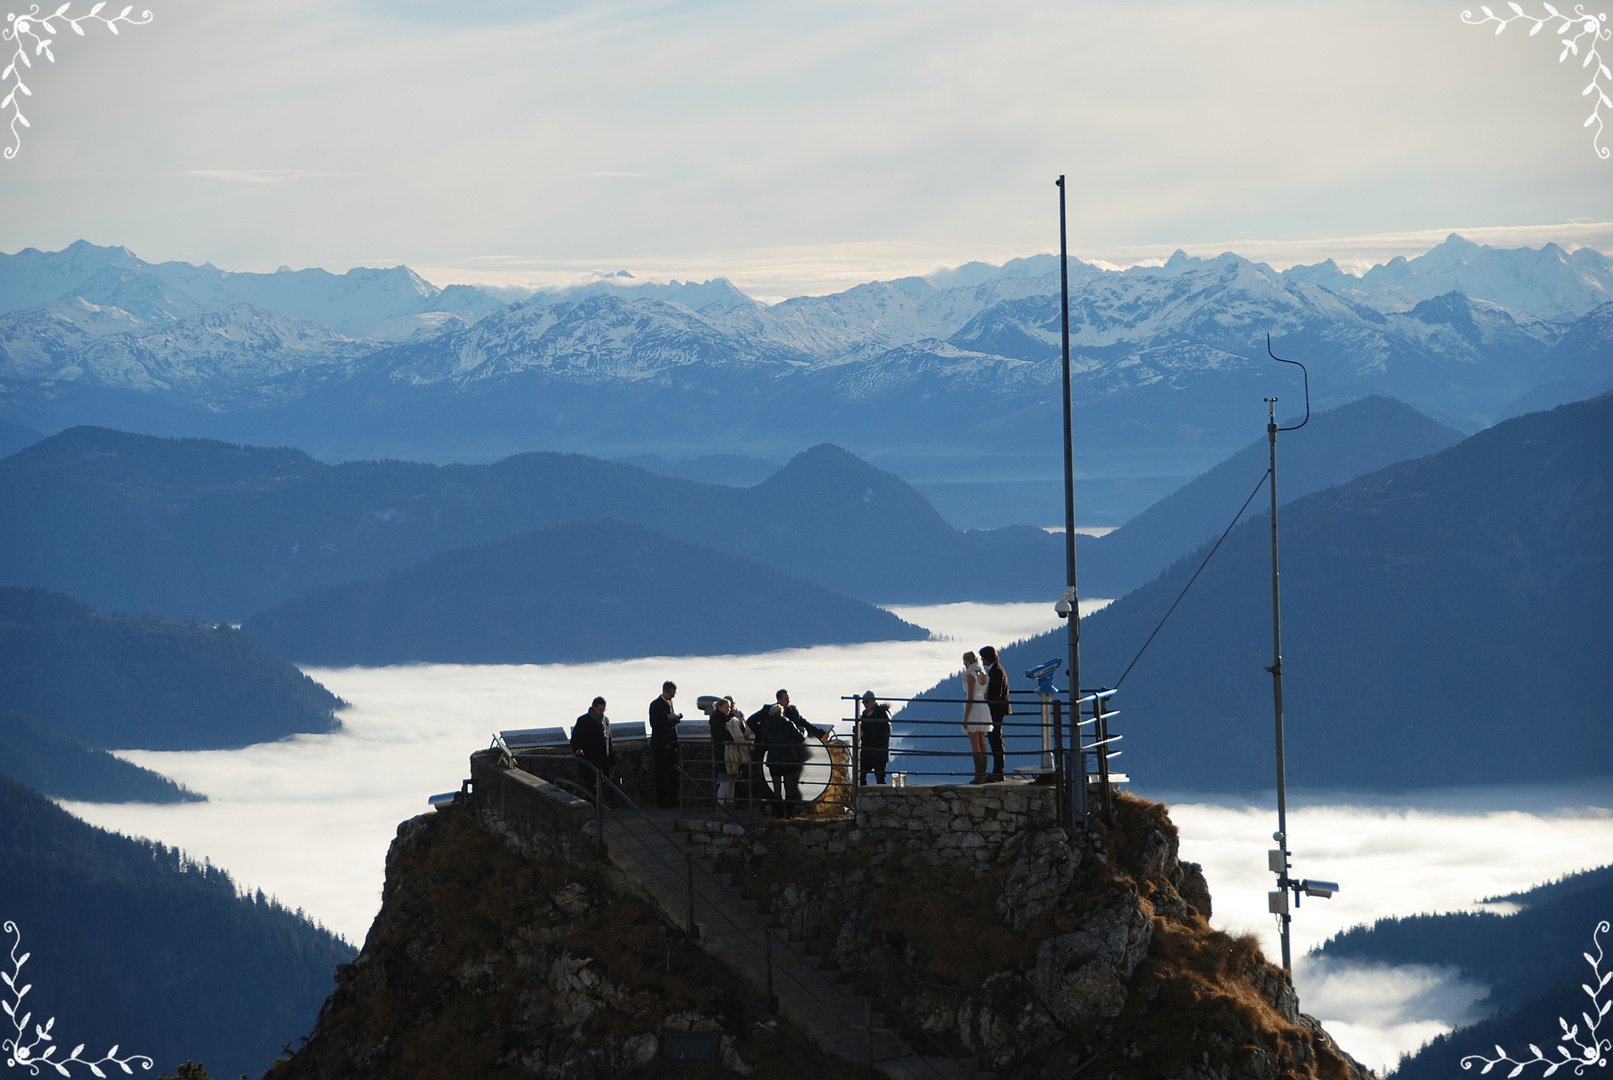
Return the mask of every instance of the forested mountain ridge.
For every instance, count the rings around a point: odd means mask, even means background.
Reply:
[[[0,708],[0,772],[31,788],[53,798],[96,803],[133,802],[158,803],[205,801],[203,797],[159,774],[130,763],[103,750],[93,748],[16,710]]]
[[[1595,930],[1613,909],[1613,866],[1575,874],[1510,898],[1525,905],[1521,910],[1505,915],[1489,912],[1464,912],[1382,919],[1335,935],[1312,953],[1328,960],[1394,965],[1419,964],[1459,970],[1463,978],[1490,986],[1490,992],[1474,1006],[1476,1013],[1490,1015],[1432,1040],[1418,1051],[1403,1058],[1393,1075],[1398,1080],[1431,1080],[1452,1075],[1463,1055],[1488,1054],[1499,1044],[1517,1061],[1531,1057],[1525,1047],[1532,1042],[1551,1048],[1563,1033],[1557,1018],[1570,1018],[1587,1006],[1580,986],[1595,980],[1584,961],[1594,947]]]
[[[327,732],[340,726],[332,712],[346,703],[230,626],[175,622],[152,617],[103,616],[73,598],[39,588],[0,587],[0,707],[20,711],[83,743],[99,748],[177,750],[233,748],[304,732]]]
[[[261,894],[239,896],[228,874],[163,845],[121,836],[88,825],[12,779],[0,775],[0,909],[23,938],[12,955],[32,954],[26,976],[33,989],[26,1004],[41,1022],[54,1016],[57,1041],[80,1040],[99,1050],[113,1044],[154,1058],[157,1072],[172,1072],[182,1060],[204,1060],[217,1076],[260,1075],[290,1043],[310,1028],[339,965],[355,956],[353,947]]]
[[[107,610],[148,610],[232,622],[317,587],[371,579],[438,552],[568,522],[618,520],[746,558],[874,603],[1042,598],[1057,590],[1061,542],[1037,529],[1014,530],[1000,535],[957,532],[907,484],[831,445],[815,446],[754,487],[738,489],[655,475],[642,468],[575,455],[528,453],[487,466],[438,466],[390,461],[323,465],[296,451],[246,448],[205,440],[167,440],[81,427],[38,442],[0,464],[0,581],[61,589]],[[988,548],[999,555],[988,565],[979,558]]]
[[[573,663],[646,656],[739,654],[823,644],[922,639],[929,634],[890,613],[759,564],[617,521],[560,525],[479,546],[443,552],[377,580],[326,587],[278,605],[248,620],[244,628],[252,637],[300,663],[324,667],[413,663]]]
[[[1293,785],[1398,790],[1495,781],[1524,782],[1598,773],[1613,756],[1610,606],[1613,593],[1613,396],[1505,421],[1435,455],[1395,465],[1294,501],[1280,511],[1287,775]],[[1121,687],[1127,773],[1145,790],[1250,790],[1272,784],[1270,519],[1260,513],[1234,530]],[[1082,621],[1082,677],[1087,687],[1115,684],[1207,554],[1208,543],[1145,586]],[[1012,673],[1061,653],[1065,636],[1057,630],[1012,649],[1005,664]]]

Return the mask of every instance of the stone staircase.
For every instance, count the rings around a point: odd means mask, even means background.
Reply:
[[[920,1056],[888,1026],[878,1011],[848,985],[834,981],[815,958],[805,957],[770,933],[771,920],[735,891],[716,888],[712,881],[731,886],[731,876],[717,873],[706,859],[688,845],[687,823],[671,812],[647,812],[643,818],[630,811],[606,819],[606,841],[609,863],[673,924],[687,928],[692,907],[697,944],[766,994],[769,986],[768,942],[771,936],[771,986],[778,1012],[830,1054],[850,1062],[870,1065],[889,1080],[980,1080],[973,1063],[940,1056]]]

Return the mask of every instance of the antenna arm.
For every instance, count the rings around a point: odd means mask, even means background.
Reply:
[[[1292,431],[1304,427],[1310,419],[1310,410],[1308,380],[1308,370],[1302,362],[1285,359],[1276,355],[1272,349],[1270,332],[1267,336],[1267,347],[1268,353],[1273,359],[1283,363],[1292,364],[1301,368],[1304,379],[1305,400],[1306,408],[1305,417],[1300,424],[1287,427],[1279,427],[1277,431]]]

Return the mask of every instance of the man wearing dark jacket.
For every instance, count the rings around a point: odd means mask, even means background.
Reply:
[[[869,772],[873,772],[878,784],[886,783],[885,769],[889,759],[889,748],[891,732],[890,706],[878,703],[872,690],[864,693],[862,700],[864,708],[858,719],[859,784],[865,783]]]
[[[772,809],[774,817],[794,817],[794,807],[804,801],[799,784],[806,755],[805,737],[800,727],[786,716],[783,706],[776,704],[765,710],[756,746],[763,756],[772,781],[773,798]]]
[[[653,763],[654,782],[658,808],[675,808],[679,805],[677,725],[682,716],[672,710],[672,702],[677,690],[676,684],[666,680],[661,694],[649,704],[650,737]]]
[[[1005,751],[1002,731],[1005,719],[1011,710],[1008,677],[998,661],[997,651],[990,645],[980,648],[980,658],[987,666],[988,681],[985,693],[985,699],[992,718],[992,725],[987,739],[993,756],[993,772],[986,777],[987,782],[999,782],[1004,780],[1005,764]]]
[[[606,700],[602,697],[596,697],[589,710],[577,718],[572,729],[570,743],[574,754],[582,758],[600,772],[609,777],[613,763],[609,720],[605,714]],[[594,778],[586,775],[585,782],[591,786]]]

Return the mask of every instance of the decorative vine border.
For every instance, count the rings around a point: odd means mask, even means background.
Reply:
[[[1599,158],[1608,159],[1613,151],[1599,143],[1605,125],[1599,109],[1604,106],[1613,107],[1613,100],[1599,83],[1602,78],[1613,80],[1613,72],[1602,60],[1596,43],[1613,38],[1613,29],[1606,28],[1607,14],[1590,15],[1581,4],[1576,4],[1572,14],[1564,15],[1549,3],[1540,4],[1545,14],[1538,17],[1526,13],[1517,2],[1510,2],[1506,5],[1515,13],[1505,18],[1496,15],[1488,6],[1479,5],[1484,18],[1478,20],[1466,9],[1461,14],[1461,20],[1468,25],[1479,26],[1494,22],[1497,36],[1511,23],[1520,20],[1533,23],[1528,36],[1536,36],[1549,21],[1560,21],[1555,31],[1564,47],[1558,58],[1560,64],[1570,55],[1580,55],[1581,39],[1590,38],[1584,43],[1585,54],[1581,64],[1583,70],[1595,65],[1591,81],[1581,93],[1582,97],[1596,95],[1592,112],[1581,126],[1589,128],[1594,122],[1593,150]],[[1572,29],[1577,29],[1572,37],[1561,37]]]
[[[14,50],[9,63],[0,74],[0,83],[6,83],[7,94],[0,102],[0,109],[9,108],[14,112],[9,124],[15,144],[4,149],[4,157],[9,160],[20,152],[22,141],[18,126],[32,126],[22,112],[18,95],[32,96],[32,92],[22,81],[21,67],[33,67],[28,54],[29,42],[23,39],[31,39],[34,57],[42,55],[53,64],[55,59],[51,47],[55,39],[41,34],[56,35],[58,23],[68,26],[76,35],[85,36],[81,22],[100,21],[115,36],[120,22],[133,26],[148,25],[153,19],[152,11],[144,11],[138,20],[129,18],[134,6],[127,6],[118,15],[109,17],[98,14],[106,5],[104,1],[95,3],[86,16],[66,17],[71,2],[62,4],[51,16],[42,15],[38,5],[34,3],[26,14],[7,14],[8,27],[0,32],[0,40],[14,43]]]
[[[86,1044],[79,1044],[65,1058],[53,1059],[57,1049],[51,1031],[56,1020],[53,1016],[43,1025],[34,1024],[34,1038],[26,1044],[22,1041],[32,1016],[31,1011],[18,1017],[23,997],[33,988],[31,984],[16,986],[21,981],[20,972],[32,953],[24,953],[19,959],[17,952],[21,939],[20,931],[14,922],[6,920],[3,931],[16,936],[10,951],[13,970],[9,975],[0,970],[0,982],[4,983],[12,1000],[0,1002],[0,1006],[12,1021],[16,1035],[0,1041],[0,1048],[7,1054],[6,1065],[10,1068],[27,1068],[31,1075],[39,1075],[41,1065],[53,1067],[60,1076],[72,1076],[69,1065],[80,1064],[87,1066],[93,1076],[103,1078],[108,1074],[99,1066],[107,1064],[117,1065],[125,1074],[133,1074],[129,1062],[138,1062],[145,1071],[153,1067],[152,1059],[143,1055],[130,1055],[121,1059],[116,1056],[119,1049],[115,1044],[100,1058],[92,1061],[79,1057]],[[41,1043],[53,1043],[42,1053],[35,1052]]]
[[[1600,1001],[1601,993],[1613,979],[1613,970],[1605,974],[1599,970],[1604,956],[1599,934],[1610,930],[1610,923],[1605,920],[1598,922],[1593,932],[1594,957],[1588,952],[1581,954],[1592,967],[1594,987],[1588,982],[1581,987],[1591,999],[1591,1010],[1581,1013],[1589,1043],[1580,1038],[1580,1024],[1571,1025],[1559,1016],[1559,1023],[1563,1032],[1559,1043],[1571,1043],[1575,1048],[1575,1052],[1562,1045],[1555,1047],[1559,1060],[1548,1059],[1535,1044],[1527,1044],[1534,1057],[1520,1061],[1511,1058],[1501,1046],[1494,1047],[1498,1058],[1491,1059],[1483,1055],[1470,1055],[1460,1060],[1463,1070],[1470,1070],[1475,1062],[1484,1062],[1480,1075],[1488,1074],[1495,1066],[1504,1062],[1515,1066],[1506,1076],[1515,1079],[1530,1065],[1543,1064],[1548,1066],[1540,1076],[1548,1077],[1565,1065],[1573,1065],[1575,1076],[1582,1075],[1588,1066],[1606,1067],[1610,1060],[1609,1051],[1613,1051],[1613,1040],[1598,1034],[1599,1025],[1613,1007],[1613,994],[1607,1002]]]

